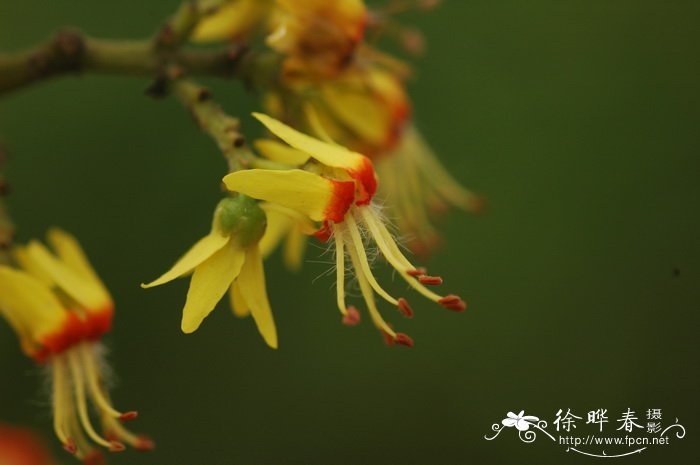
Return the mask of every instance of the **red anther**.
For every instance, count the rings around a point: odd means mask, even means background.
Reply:
[[[76,454],[77,450],[77,446],[73,440],[74,439],[68,438],[66,443],[64,444],[63,445],[64,450],[71,454]]]
[[[348,326],[355,326],[360,323],[361,319],[360,312],[353,306],[347,307],[347,314],[343,316],[342,323]]]
[[[418,277],[426,274],[427,273],[427,269],[423,267],[419,267],[413,270],[408,270],[406,273],[410,276],[414,277]]]
[[[405,298],[399,298],[398,301],[398,307],[401,312],[404,316],[408,318],[412,318],[414,314],[413,310],[412,309],[408,303]]]
[[[123,443],[116,441],[111,441],[109,446],[108,449],[110,452],[120,452],[125,451],[126,447]]]
[[[104,465],[105,463],[104,455],[100,451],[93,449],[83,457],[82,461],[84,465]]]
[[[437,276],[420,276],[418,279],[421,284],[428,285],[440,285],[443,283],[443,279],[441,277]]]
[[[130,411],[121,415],[119,418],[122,422],[127,421],[129,421],[137,418],[138,416],[138,412],[136,411]]]
[[[154,449],[155,445],[154,441],[150,438],[146,436],[141,436],[137,438],[137,442],[134,444],[134,448],[141,451],[149,451]]]
[[[459,297],[455,295],[448,295],[448,296],[441,298],[438,302],[440,305],[447,309],[459,312],[465,311],[468,305]]]
[[[402,345],[408,347],[413,347],[414,342],[412,338],[407,335],[403,333],[397,333],[395,338],[394,341],[396,344]]]

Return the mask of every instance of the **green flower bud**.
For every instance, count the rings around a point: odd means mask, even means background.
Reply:
[[[261,240],[266,228],[267,222],[265,213],[258,205],[257,201],[244,195],[239,195],[232,197],[228,197],[221,200],[217,206],[214,215],[214,227],[218,229],[222,234],[232,236],[238,243],[241,247],[245,248]]]

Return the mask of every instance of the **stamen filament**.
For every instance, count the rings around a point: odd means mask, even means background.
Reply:
[[[348,229],[350,233],[351,241],[353,244],[361,267],[367,280],[376,293],[392,304],[398,306],[398,300],[393,297],[382,288],[376,280],[372,273],[357,225],[352,215],[346,215],[345,220]]]
[[[71,439],[73,440],[76,447],[75,455],[81,460],[93,451],[97,451],[91,445],[82,430],[76,416],[71,414],[70,421],[70,429],[72,433]],[[71,411],[74,411],[71,398]]]
[[[52,368],[53,390],[53,425],[55,433],[62,444],[69,450],[75,447],[71,439],[66,431],[67,427],[67,414],[71,410],[66,408],[70,402],[70,398],[67,391],[68,381],[65,372],[65,367],[63,361],[63,357],[58,356],[53,359]]]
[[[374,217],[373,213],[365,208],[360,209],[365,223],[369,228],[373,236],[375,241],[386,258],[393,267],[398,270],[407,283],[425,297],[435,302],[439,302],[442,297],[426,288],[412,276],[408,273],[416,269],[405,257],[399,250],[390,233],[383,224]]]
[[[343,232],[343,228],[333,227],[333,232],[336,248],[336,290],[337,304],[340,311],[345,317],[349,314],[345,303],[345,256]]]
[[[393,339],[396,339],[396,333],[383,319],[377,308],[372,289],[366,278],[362,269],[359,265],[359,259],[357,255],[357,251],[353,248],[349,246],[348,250],[353,266],[356,271],[358,280],[362,294],[367,305],[373,323],[382,331]]]
[[[114,409],[110,403],[106,398],[104,393],[101,387],[94,355],[90,351],[90,347],[82,343],[78,349],[83,362],[83,366],[86,367],[86,371],[89,391],[91,397],[103,413],[119,418],[124,416],[125,414]]]
[[[75,397],[78,410],[79,418],[84,430],[91,439],[98,444],[110,449],[114,449],[116,444],[107,440],[99,435],[94,429],[90,421],[87,406],[84,375],[82,371],[79,363],[76,359],[76,353],[68,352],[67,356],[74,383]]]

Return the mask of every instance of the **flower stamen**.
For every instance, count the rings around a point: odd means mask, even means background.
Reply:
[[[423,275],[418,277],[418,279],[421,284],[428,285],[440,285],[443,283],[443,279],[439,276],[433,276]]]
[[[120,451],[124,449],[124,445],[116,441],[109,441],[98,434],[95,430],[90,421],[87,405],[84,374],[78,361],[75,353],[69,351],[64,355],[68,358],[68,363],[71,374],[74,381],[74,391],[80,422],[84,430],[91,439],[96,443],[105,447],[111,451]]]
[[[134,411],[123,413],[116,410],[106,398],[106,395],[101,387],[95,360],[93,354],[90,353],[90,348],[86,345],[81,345],[78,350],[82,359],[82,364],[85,368],[89,393],[91,397],[95,402],[103,414],[110,415],[124,421],[135,419],[139,414]]]
[[[371,286],[367,279],[361,266],[359,257],[357,255],[357,251],[352,247],[348,247],[348,251],[356,273],[361,292],[366,303],[372,320],[376,327],[393,339],[396,339],[396,332],[385,322],[377,308]],[[338,226],[340,225],[334,225],[334,228]]]
[[[336,248],[336,290],[337,304],[340,311],[344,317],[343,322],[349,317],[349,313],[345,303],[345,256],[343,231],[339,229],[335,231],[334,237]]]
[[[66,408],[70,401],[66,387],[68,385],[62,360],[59,357],[52,366],[53,376],[53,391],[52,396],[54,413],[53,424],[54,430],[59,440],[63,445],[64,449],[72,454],[76,454],[76,448],[75,441],[67,434],[66,429],[67,414],[71,409]]]
[[[413,310],[412,309],[408,303],[405,298],[399,298],[398,301],[398,307],[401,312],[404,316],[408,318],[412,318],[414,314]]]
[[[347,223],[347,227],[358,258],[363,271],[368,281],[377,294],[378,294],[391,304],[398,306],[398,300],[393,297],[381,287],[372,273],[363,244],[361,236],[356,222],[352,214],[346,216],[345,222]]]

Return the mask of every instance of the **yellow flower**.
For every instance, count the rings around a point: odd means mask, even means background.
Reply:
[[[304,169],[273,170],[255,169],[235,172],[224,177],[224,182],[229,190],[294,210],[314,221],[321,222],[323,226],[314,235],[323,240],[333,239],[336,251],[337,304],[347,324],[358,322],[357,311],[345,303],[346,256],[349,258],[373,323],[393,342],[412,346],[412,340],[404,334],[395,332],[383,319],[376,305],[375,294],[394,305],[406,316],[412,316],[412,311],[405,298],[396,298],[383,289],[374,276],[365,246],[365,238],[372,240],[387,261],[412,288],[425,297],[451,310],[463,311],[467,306],[458,296],[440,296],[425,286],[441,284],[442,278],[427,275],[425,270],[414,266],[404,255],[394,240],[372,200],[377,188],[377,180],[370,160],[365,156],[336,145],[323,142],[301,133],[266,115],[254,114],[269,130],[288,145],[270,141],[267,155],[278,162],[285,160]]]
[[[284,74],[289,77],[300,76],[318,78],[333,76],[342,71],[352,60],[356,48],[363,38],[367,20],[367,10],[362,0],[276,0],[277,7],[270,24],[272,33],[267,37],[267,43],[270,47],[287,56],[284,66]]]
[[[357,65],[349,69],[334,79],[290,83],[283,92],[272,92],[267,95],[266,102],[267,110],[275,117],[293,122],[300,130],[334,142],[364,154],[372,158],[394,148],[410,115],[410,103],[400,80],[392,74],[378,67]]]
[[[200,21],[194,31],[192,37],[193,42],[215,42],[223,40],[243,40],[263,21],[273,5],[273,0],[232,0],[221,5],[214,13]]]
[[[141,287],[148,288],[164,284],[193,271],[185,305],[183,311],[181,327],[183,332],[190,333],[196,331],[202,322],[211,312],[222,297],[229,291],[234,312],[239,316],[252,315],[263,338],[270,347],[277,348],[277,334],[266,291],[260,243],[266,224],[265,214],[254,200],[241,195],[221,200],[215,211],[211,232],[200,240],[168,271],[156,280]]]
[[[76,240],[65,232],[55,229],[48,233],[48,241],[53,247],[54,253],[36,240],[14,250],[14,257],[22,269],[0,266],[0,313],[18,334],[23,351],[38,362],[48,364],[51,375],[54,430],[65,449],[85,461],[95,460],[100,454],[91,444],[100,445],[112,451],[122,451],[125,443],[142,450],[151,449],[154,445],[148,438],[135,435],[122,426],[121,421],[136,418],[136,412],[120,412],[113,407],[104,383],[105,374],[101,336],[111,328],[113,313],[112,299]],[[103,427],[102,436],[93,427],[89,413],[88,398]]]
[[[193,35],[193,40],[199,42],[243,39],[258,26],[263,24],[267,31],[266,42],[269,47],[285,56],[284,75],[288,77],[300,77],[323,78],[336,75],[352,62],[354,53],[363,36],[367,20],[367,10],[362,0],[235,0],[222,6],[211,15],[200,22]]]

